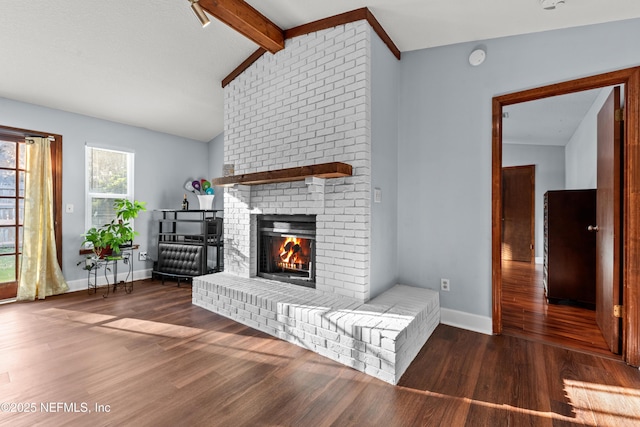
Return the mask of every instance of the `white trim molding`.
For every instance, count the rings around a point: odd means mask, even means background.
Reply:
[[[70,289],[66,293],[81,291],[87,291],[87,277],[71,281],[66,281]],[[150,267],[149,269],[137,270],[133,272],[133,281],[149,279],[152,277],[152,270]],[[106,280],[104,276],[104,270],[99,270],[97,280],[99,286],[103,286],[107,284]],[[118,281],[126,280],[127,275],[127,271],[123,271],[118,273]],[[110,275],[110,280],[112,280],[112,273],[106,273]],[[135,286],[134,289],[135,292]]]
[[[441,307],[440,313],[441,315],[441,323],[444,324],[484,334],[488,335],[492,335],[492,320],[490,317],[478,315]]]

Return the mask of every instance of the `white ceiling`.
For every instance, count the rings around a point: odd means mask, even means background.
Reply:
[[[503,108],[503,143],[538,145],[566,146],[602,89],[602,88],[511,105]],[[504,117],[504,113],[508,113],[508,117]]]
[[[22,101],[141,127],[203,141],[209,141],[223,130],[223,93],[220,81],[256,49],[256,45],[214,19],[209,27],[201,28],[192,13],[187,0],[144,1],[116,0],[32,0],[26,1],[0,0],[0,97]],[[535,0],[250,0],[249,3],[284,29],[365,6],[369,7],[402,52],[462,42],[640,17],[640,0],[567,0],[563,8],[553,11],[544,11]]]

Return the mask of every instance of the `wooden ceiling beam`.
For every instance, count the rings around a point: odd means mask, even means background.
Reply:
[[[284,48],[284,32],[275,24],[243,0],[199,0],[200,6],[212,16],[221,21],[251,40],[269,52],[274,53]]]
[[[284,38],[288,39],[334,27],[339,25],[343,25],[361,20],[367,20],[372,28],[387,46],[395,57],[399,60],[401,59],[401,52],[368,8],[365,7],[309,23],[298,26],[284,31]],[[226,77],[222,80],[222,88],[226,87],[230,83],[252,64],[256,61],[266,52],[264,48],[260,48],[235,69]],[[200,0],[201,3],[206,0]]]

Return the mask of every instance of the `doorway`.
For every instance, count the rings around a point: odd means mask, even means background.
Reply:
[[[534,245],[535,215],[534,211],[535,203],[535,165],[503,167],[502,176],[502,260],[534,263]]]
[[[622,311],[622,334],[624,338],[621,350],[623,359],[633,366],[640,365],[640,349],[638,301],[640,292],[640,273],[638,269],[640,254],[640,245],[634,244],[640,237],[640,215],[636,213],[640,211],[640,169],[638,159],[640,157],[638,125],[640,82],[640,68],[632,68],[619,71],[500,96],[493,99],[493,150],[492,185],[493,189],[492,218],[493,310],[493,329],[496,334],[502,333],[502,305],[503,267],[501,258],[502,226],[502,153],[503,107],[524,102],[609,86],[624,85],[626,105],[623,113],[626,125],[624,130],[622,171],[624,175],[623,200],[623,249],[620,257],[624,295],[624,307]]]
[[[22,244],[23,211],[25,194],[24,190],[25,176],[26,145],[29,136],[48,137],[51,141],[54,210],[54,230],[58,262],[62,266],[62,260],[62,137],[58,135],[4,126],[0,126],[0,301],[15,299],[17,292]]]
[[[503,150],[503,188],[502,195],[503,213],[512,205],[522,211],[520,222],[528,224],[534,223],[532,203],[525,176],[516,191],[507,191],[513,170],[523,169],[520,176],[533,166],[514,166],[535,164],[535,175],[531,174],[531,180],[535,182],[536,264],[528,257],[510,257],[503,242],[502,266],[503,270],[503,333],[510,335],[552,343],[566,347],[612,356],[595,318],[596,260],[596,233],[587,231],[588,225],[595,225],[597,153],[596,126],[597,112],[613,88],[597,89],[511,105],[504,109],[502,146]],[[533,237],[520,232],[509,246],[528,248]],[[508,220],[503,214],[503,240],[507,240]]]

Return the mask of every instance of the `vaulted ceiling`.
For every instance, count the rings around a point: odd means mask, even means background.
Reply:
[[[3,0],[0,12],[0,97],[21,101],[150,129],[206,142],[223,131],[223,91],[219,82],[258,48],[256,44],[212,17],[210,26],[201,29],[186,0],[144,1],[104,0],[43,0],[15,1]],[[537,0],[321,0],[249,0],[248,3],[283,30],[362,7],[370,9],[402,52],[462,42],[640,17],[640,3],[636,0],[567,0],[564,6],[554,11],[544,11]]]

